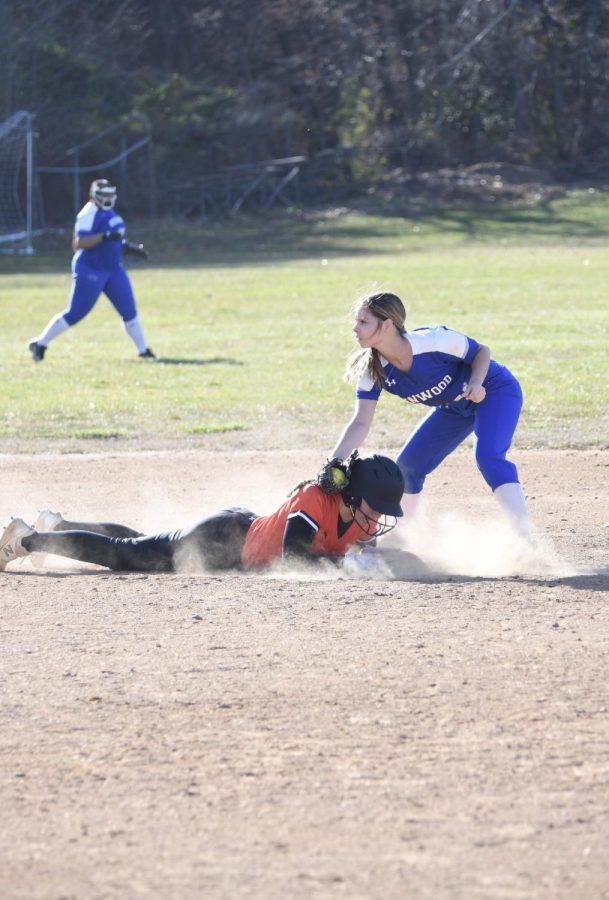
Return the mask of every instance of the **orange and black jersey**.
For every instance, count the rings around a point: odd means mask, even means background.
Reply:
[[[310,557],[344,556],[357,541],[369,541],[371,536],[362,529],[355,520],[345,525],[339,517],[341,496],[324,493],[316,484],[307,484],[294,491],[276,512],[256,518],[247,531],[241,557],[242,566],[247,569],[264,567],[281,558],[292,550],[298,552],[306,548]]]

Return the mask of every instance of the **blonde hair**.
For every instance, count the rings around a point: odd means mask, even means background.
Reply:
[[[377,318],[382,321],[390,319],[401,334],[405,332],[406,309],[397,295],[385,292],[378,292],[362,296],[357,300],[353,307],[354,317],[363,309],[367,309]],[[346,381],[354,381],[363,374],[368,374],[377,386],[382,387],[384,376],[380,355],[376,349],[368,348],[361,350],[356,350],[348,358],[344,376]]]

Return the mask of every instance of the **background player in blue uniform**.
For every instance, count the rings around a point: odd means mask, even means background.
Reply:
[[[430,412],[415,429],[401,449],[397,461],[405,480],[403,507],[406,517],[415,515],[426,477],[470,434],[474,433],[474,453],[478,468],[517,532],[524,537],[529,537],[528,515],[524,494],[515,465],[506,458],[520,414],[523,398],[519,382],[506,367],[491,359],[489,348],[469,337],[440,325],[405,331],[406,312],[401,300],[395,294],[380,292],[363,297],[356,305],[354,332],[361,349],[353,354],[348,361],[346,375],[348,380],[357,380],[355,413],[330,454],[342,460],[364,441],[371,426],[382,389],[409,402],[433,407]]]
[[[77,216],[71,245],[75,252],[72,261],[73,284],[68,307],[52,319],[41,334],[29,342],[28,347],[36,363],[44,358],[48,344],[69,328],[84,318],[92,309],[103,291],[122,318],[125,330],[133,342],[140,357],[154,359],[154,354],[147,346],[136,308],[135,300],[130,280],[121,262],[125,226],[124,219],[113,209],[117,195],[116,188],[103,178],[92,182],[90,189],[90,199]]]

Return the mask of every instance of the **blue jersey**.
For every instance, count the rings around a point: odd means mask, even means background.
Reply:
[[[123,219],[114,209],[104,210],[97,207],[93,202],[89,201],[77,215],[74,231],[77,237],[94,235],[108,231],[119,232],[124,238],[125,232],[125,224]],[[90,249],[80,249],[76,251],[73,260],[73,265],[79,261],[91,268],[98,270],[114,270],[121,264],[121,253],[122,249],[120,240],[106,240]]]
[[[381,361],[385,375],[382,389],[401,398],[413,403],[421,403],[427,406],[469,406],[471,401],[462,401],[463,386],[470,381],[471,373],[471,364],[480,346],[477,341],[442,325],[434,325],[403,333],[412,347],[413,361],[410,369],[407,373],[398,369],[381,356]],[[487,390],[513,382],[515,377],[502,365],[492,360],[484,384]],[[360,377],[357,384],[357,399],[378,400],[381,390],[365,372]]]

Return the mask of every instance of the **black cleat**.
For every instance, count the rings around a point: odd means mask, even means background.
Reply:
[[[149,348],[148,347],[145,351],[139,354],[139,357],[142,358],[156,359],[156,356],[153,351]]]
[[[35,340],[33,340],[28,343],[28,348],[32,355],[34,362],[39,362],[43,360],[46,350],[47,349],[45,345],[40,344]]]

